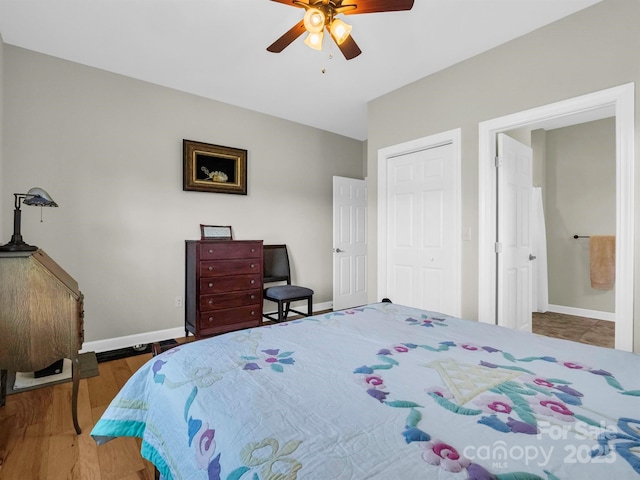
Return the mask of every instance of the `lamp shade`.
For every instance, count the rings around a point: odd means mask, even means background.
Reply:
[[[317,33],[321,32],[324,28],[326,17],[324,13],[320,10],[316,8],[309,8],[305,13],[303,20],[304,25],[306,30],[310,33]]]
[[[332,36],[338,45],[340,45],[347,39],[351,32],[352,26],[347,24],[339,19],[334,19],[330,26],[330,31]]]
[[[322,50],[322,45],[324,34],[321,30],[320,32],[316,33],[309,33],[303,42],[308,46],[316,50]]]
[[[25,195],[23,202],[26,205],[35,206],[58,207],[57,204],[45,190],[37,187],[33,187]]]

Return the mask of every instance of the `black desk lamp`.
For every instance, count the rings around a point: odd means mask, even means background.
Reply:
[[[0,252],[35,251],[39,247],[26,244],[23,240],[20,230],[21,222],[21,212],[20,205],[21,201],[26,205],[32,206],[51,207],[59,207],[56,203],[45,190],[36,187],[29,190],[26,194],[20,193],[14,193],[15,200],[14,219],[14,230],[10,242],[4,245],[0,246]]]

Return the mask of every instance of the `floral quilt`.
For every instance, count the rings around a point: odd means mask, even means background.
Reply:
[[[640,478],[640,355],[553,339],[388,303],[381,303],[228,334],[179,346],[151,359],[124,386],[90,433],[99,445],[121,435],[142,438],[141,454],[155,464],[165,479],[281,480],[306,479],[459,479],[546,480],[588,478]]]

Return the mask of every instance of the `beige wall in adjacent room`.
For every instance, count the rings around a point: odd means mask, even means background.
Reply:
[[[476,320],[478,304],[478,126],[480,122],[632,82],[636,83],[635,109],[636,113],[635,155],[637,165],[640,149],[640,140],[638,114],[640,104],[637,85],[640,80],[640,33],[640,1],[604,0],[597,4],[482,54],[406,86],[370,102],[368,108],[368,154],[370,259],[370,300],[376,300],[377,270],[377,153],[379,149],[457,128],[462,131],[462,230],[471,230],[471,239],[462,243],[462,312],[464,317]],[[635,301],[635,349],[640,352],[640,302]],[[640,290],[637,265],[640,260],[640,235],[636,234],[635,248],[636,252],[635,285],[636,299]],[[640,225],[639,196],[636,192],[636,223]],[[635,176],[636,191],[640,191],[640,183]],[[433,45],[438,50],[447,45]]]
[[[548,251],[549,304],[606,312],[615,312],[615,290],[604,291],[592,289],[590,284],[589,239],[574,239],[573,235],[616,235],[616,200],[615,117],[602,120],[546,131],[546,157],[547,189],[545,197],[545,215]]]
[[[533,187],[542,187],[542,194],[544,207],[546,212],[546,198],[545,198],[547,190],[546,185],[547,180],[546,165],[546,131],[543,129],[537,129],[532,131],[531,132],[531,144],[533,151]]]
[[[174,307],[175,296],[184,296],[184,240],[200,238],[199,224],[231,225],[236,239],[261,239],[268,243],[288,243],[295,282],[315,289],[314,304],[332,301],[332,176],[363,178],[363,142],[236,107],[14,47],[4,45],[4,130],[2,190],[7,193],[39,186],[48,191],[60,206],[44,210],[42,224],[38,208],[23,209],[23,235],[26,241],[42,248],[77,280],[85,297],[85,320],[86,342],[184,326],[184,309]],[[186,139],[248,150],[248,196],[182,191],[182,143]],[[4,226],[11,225],[11,212],[5,205],[1,218]]]

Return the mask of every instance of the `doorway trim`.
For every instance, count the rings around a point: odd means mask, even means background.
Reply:
[[[454,236],[455,240],[454,251],[454,265],[456,297],[457,298],[455,312],[446,312],[454,316],[461,316],[461,194],[461,129],[458,128],[384,148],[378,150],[378,154],[377,233],[378,246],[377,253],[377,295],[379,299],[384,294],[387,275],[387,221],[388,217],[387,208],[387,168],[389,159],[422,150],[434,148],[448,144],[452,144],[453,150],[452,157],[454,172]]]
[[[486,121],[479,123],[479,235],[478,320],[485,323],[499,324],[496,307],[496,273],[495,256],[496,208],[495,163],[497,134],[536,123],[613,106],[616,122],[616,240],[615,349],[633,351],[634,255],[634,163],[635,157],[634,82],[623,85]]]

